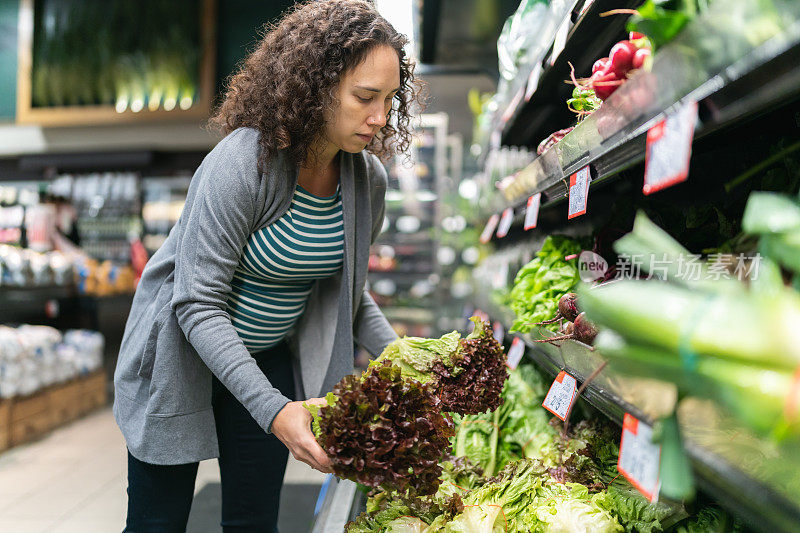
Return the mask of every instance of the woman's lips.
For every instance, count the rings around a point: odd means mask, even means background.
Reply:
[[[372,142],[371,141],[374,135],[357,134],[356,134],[358,137],[366,143]]]

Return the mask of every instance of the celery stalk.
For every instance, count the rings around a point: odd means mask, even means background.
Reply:
[[[800,296],[788,289],[767,298],[743,290],[732,293],[710,294],[665,283],[633,280],[623,280],[591,288],[581,285],[578,289],[580,306],[586,311],[588,318],[598,325],[615,330],[632,342],[657,346],[669,351],[689,350],[693,353],[737,360],[761,366],[794,370],[800,362]]]
[[[800,436],[800,428],[796,422],[790,424],[785,417],[785,402],[792,392],[793,382],[793,372],[775,370],[713,357],[698,357],[694,371],[688,370],[677,352],[672,352],[650,346],[628,342],[614,332],[606,330],[601,332],[595,340],[595,348],[605,357],[609,359],[610,368],[619,373],[673,382],[683,394],[714,400],[751,429],[762,434],[770,434],[778,428],[782,429],[788,428],[790,433]]]
[[[643,212],[639,211],[636,215],[632,231],[614,242],[614,250],[621,255],[625,255],[645,272],[653,275],[658,274],[666,279],[689,287],[716,292],[724,290],[733,292],[738,288],[738,283],[723,279],[709,279],[707,264],[700,262],[696,264],[697,270],[689,273],[685,266],[693,255],[665,231],[650,220]]]

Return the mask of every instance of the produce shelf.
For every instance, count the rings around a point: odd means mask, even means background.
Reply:
[[[314,523],[312,529],[312,533],[327,533],[344,531],[345,524],[352,520],[362,511],[363,503],[356,484],[348,480],[340,480],[330,474],[321,488],[316,507]]]
[[[487,203],[487,216],[508,206],[521,207],[530,195],[542,192],[542,206],[551,205],[566,198],[568,176],[587,165],[591,166],[591,188],[644,159],[646,131],[687,102],[699,102],[699,123],[695,130],[695,139],[699,139],[800,96],[800,3],[789,0],[775,0],[775,13],[765,15],[758,0],[717,0],[703,15],[689,23],[673,41],[656,52],[652,72],[638,72],[605,101],[602,107],[582,122],[562,140],[520,171],[509,185]],[[537,145],[541,138],[514,139],[515,144]]]
[[[800,481],[792,474],[798,470],[790,461],[797,463],[800,450],[781,448],[768,441],[760,439],[718,410],[711,402],[688,398],[678,403],[678,415],[687,453],[691,458],[698,487],[734,514],[742,518],[752,529],[765,532],[796,531],[800,520]],[[620,376],[607,367],[584,390],[582,398],[621,427],[624,413],[629,413],[650,424],[673,409],[678,398],[674,385],[661,381]],[[552,333],[543,329],[538,335],[512,333],[525,342],[527,356],[541,368],[555,377],[562,369],[573,375],[580,384],[605,361],[601,354],[576,341],[565,341],[556,346],[546,343],[536,343],[532,340]],[[493,304],[486,294],[476,289],[474,303],[492,319],[500,321],[507,331],[514,315],[510,310]]]
[[[570,16],[575,21],[567,36],[564,48],[554,61],[550,61],[553,50],[544,58],[542,71],[535,88],[527,102],[520,103],[509,119],[502,127],[501,145],[535,145],[554,131],[563,128],[566,123],[574,119],[574,114],[568,110],[564,102],[570,97],[572,90],[563,80],[569,79],[569,62],[573,65],[577,72],[589,71],[596,58],[585,55],[585,50],[608,50],[624,34],[627,17],[623,16],[600,18],[600,14],[614,9],[638,7],[640,0],[587,0],[587,2],[578,2]],[[588,8],[583,7],[586,3],[590,4]],[[530,72],[524,74],[529,76]]]

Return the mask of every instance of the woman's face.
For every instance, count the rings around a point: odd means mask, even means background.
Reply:
[[[388,114],[392,106],[392,100],[400,86],[400,70],[398,54],[394,49],[388,46],[379,46],[371,50],[360,64],[344,74],[335,92],[340,104],[332,110],[326,121],[325,133],[326,141],[339,150],[354,153],[362,151],[386,123]]]

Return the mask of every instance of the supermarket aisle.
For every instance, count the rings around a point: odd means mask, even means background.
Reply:
[[[108,533],[123,530],[126,502],[126,459],[124,442],[115,424],[109,407],[56,431],[39,441],[0,454],[0,531],[19,533]],[[291,460],[287,470],[280,523],[281,533],[304,533],[308,532],[319,487],[325,476],[300,463]],[[219,532],[219,475],[216,460],[201,462],[195,489],[196,496],[188,529],[189,533]]]

